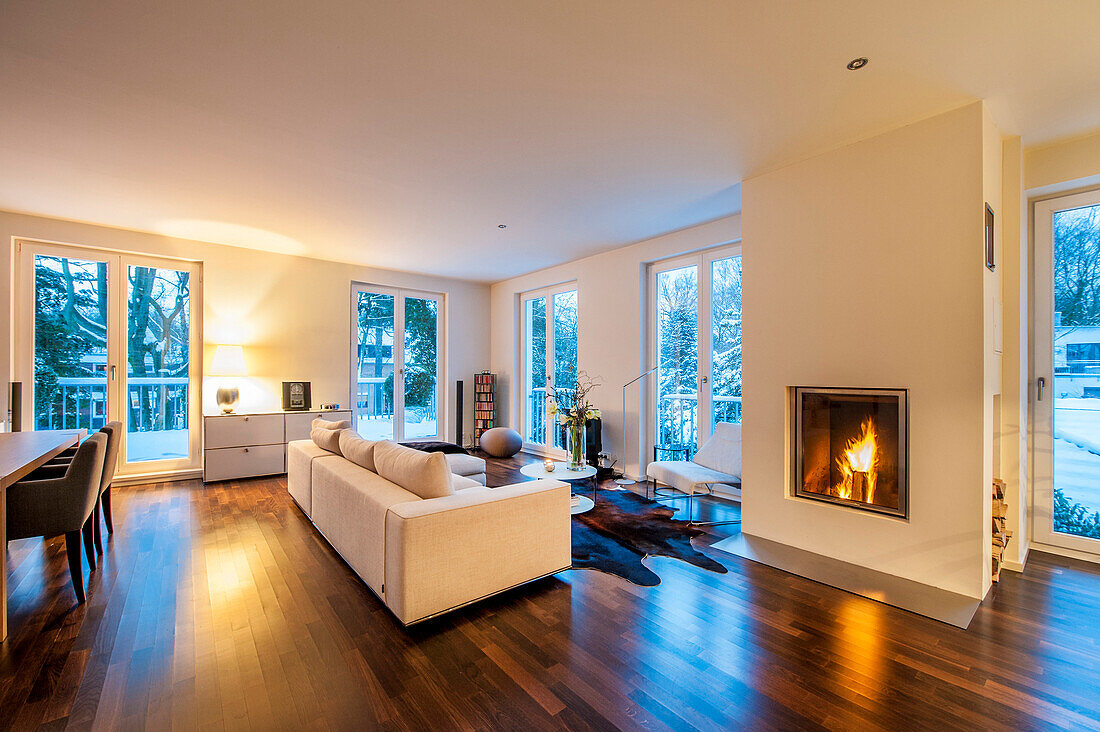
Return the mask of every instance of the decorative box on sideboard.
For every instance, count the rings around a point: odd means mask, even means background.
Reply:
[[[308,439],[313,419],[322,418],[333,421],[352,420],[351,410],[317,411],[303,412],[279,412],[204,416],[203,481],[208,482],[286,473],[286,443],[293,440]]]

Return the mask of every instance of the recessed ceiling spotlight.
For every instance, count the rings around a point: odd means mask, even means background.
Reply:
[[[498,224],[498,228],[500,229],[504,229],[508,227],[507,226],[506,224]]]
[[[869,63],[869,59],[865,57],[859,57],[854,59],[847,64],[847,70],[858,70],[864,67]]]

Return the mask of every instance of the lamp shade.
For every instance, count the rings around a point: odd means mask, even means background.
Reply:
[[[209,376],[247,376],[247,372],[244,359],[242,346],[237,345],[218,345],[213,356]]]

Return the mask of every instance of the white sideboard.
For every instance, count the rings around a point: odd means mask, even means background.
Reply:
[[[286,442],[308,438],[313,420],[319,418],[336,421],[353,419],[351,410],[335,410],[331,411],[279,412],[204,416],[203,481],[208,482],[286,473]]]

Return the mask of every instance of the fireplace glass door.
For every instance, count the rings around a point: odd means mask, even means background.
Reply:
[[[907,485],[906,390],[806,388],[794,388],[793,408],[794,448],[793,475],[795,496],[846,505],[854,508],[904,517],[908,514]]]

